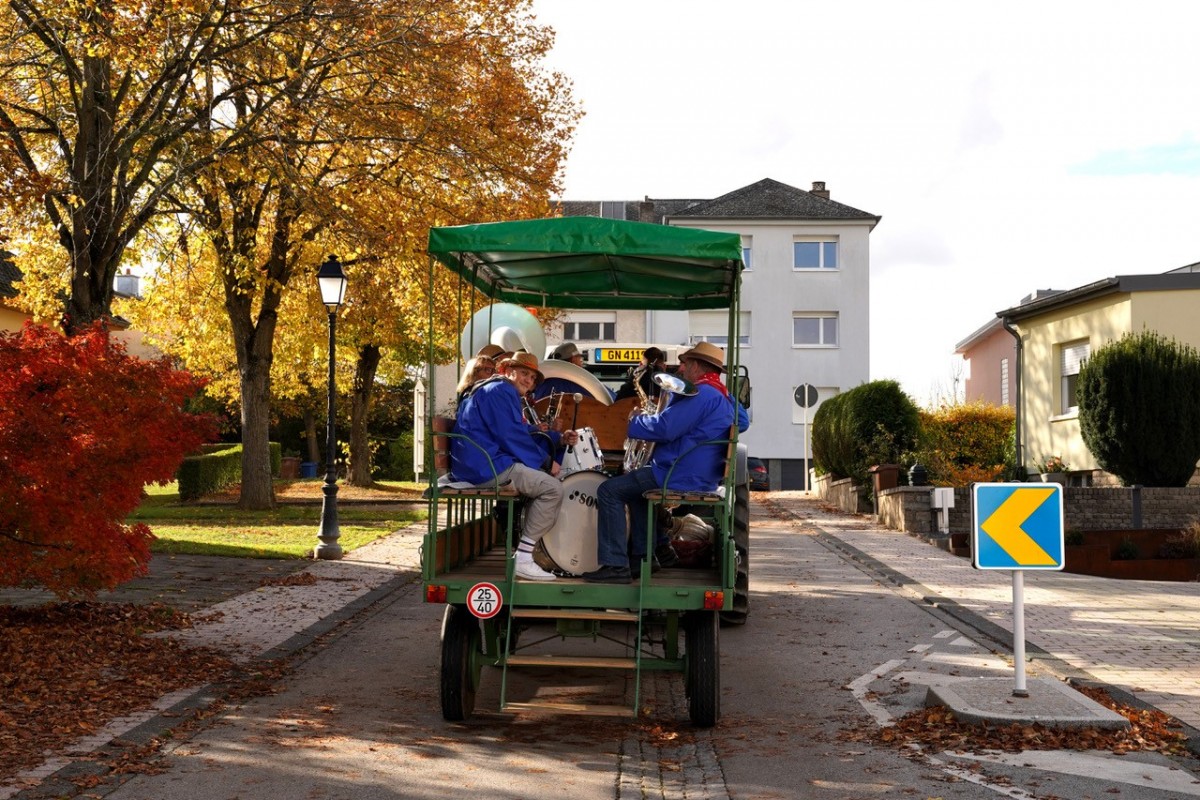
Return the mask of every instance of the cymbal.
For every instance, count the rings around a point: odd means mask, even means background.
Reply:
[[[574,382],[584,389],[590,396],[606,406],[612,405],[612,396],[602,382],[591,373],[569,361],[554,359],[547,359],[540,362],[539,369],[546,378],[561,378]]]

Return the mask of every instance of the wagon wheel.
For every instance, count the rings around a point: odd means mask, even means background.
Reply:
[[[685,616],[684,625],[686,656],[685,687],[689,705],[689,715],[692,723],[698,727],[713,727],[720,717],[719,624],[717,612],[694,611]]]
[[[733,538],[737,557],[733,602],[731,610],[720,612],[721,622],[728,625],[742,625],[746,623],[749,611],[749,526],[750,522],[749,503],[749,486],[743,482],[735,487],[735,496]]]
[[[448,605],[444,616],[441,649],[440,695],[443,718],[448,721],[461,721],[469,717],[474,709],[476,693],[480,680],[482,659],[481,640],[479,621],[462,605]]]

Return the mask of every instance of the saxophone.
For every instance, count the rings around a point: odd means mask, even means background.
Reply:
[[[692,383],[669,373],[660,372],[653,375],[652,380],[661,389],[657,401],[652,401],[641,387],[640,379],[644,369],[634,375],[634,385],[638,395],[640,406],[633,409],[629,416],[629,420],[641,415],[661,413],[669,404],[673,395],[693,396],[699,391]],[[649,464],[656,442],[646,440],[627,438],[625,444],[624,471],[627,473]]]

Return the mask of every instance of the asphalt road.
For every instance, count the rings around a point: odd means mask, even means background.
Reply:
[[[441,720],[437,690],[441,607],[420,603],[416,585],[409,583],[313,649],[280,691],[230,710],[201,732],[168,752],[162,773],[137,775],[106,795],[117,800],[354,799],[474,797],[515,798],[914,798],[1158,798],[1200,796],[1188,763],[1150,754],[1024,754],[1014,761],[891,748],[864,741],[864,734],[923,704],[922,678],[1002,675],[1009,665],[991,643],[975,641],[954,621],[851,565],[792,522],[770,518],[756,504],[752,518],[752,606],[747,626],[721,629],[722,719],[716,728],[700,732],[690,727],[680,677],[660,674],[647,679],[642,698],[650,713],[638,722],[567,716],[506,715],[494,712],[500,673],[487,667],[475,716],[455,725]],[[531,684],[517,679],[513,691],[528,690]]]

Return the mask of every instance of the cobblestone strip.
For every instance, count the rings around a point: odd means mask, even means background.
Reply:
[[[672,744],[656,744],[648,739],[650,732],[642,730],[622,741],[618,761],[617,800],[731,800],[711,731],[693,729],[688,722],[680,722],[681,734]],[[687,716],[687,704],[683,694],[682,682],[679,674],[656,672],[644,675],[643,682],[647,703],[661,710],[661,714],[685,721]]]

